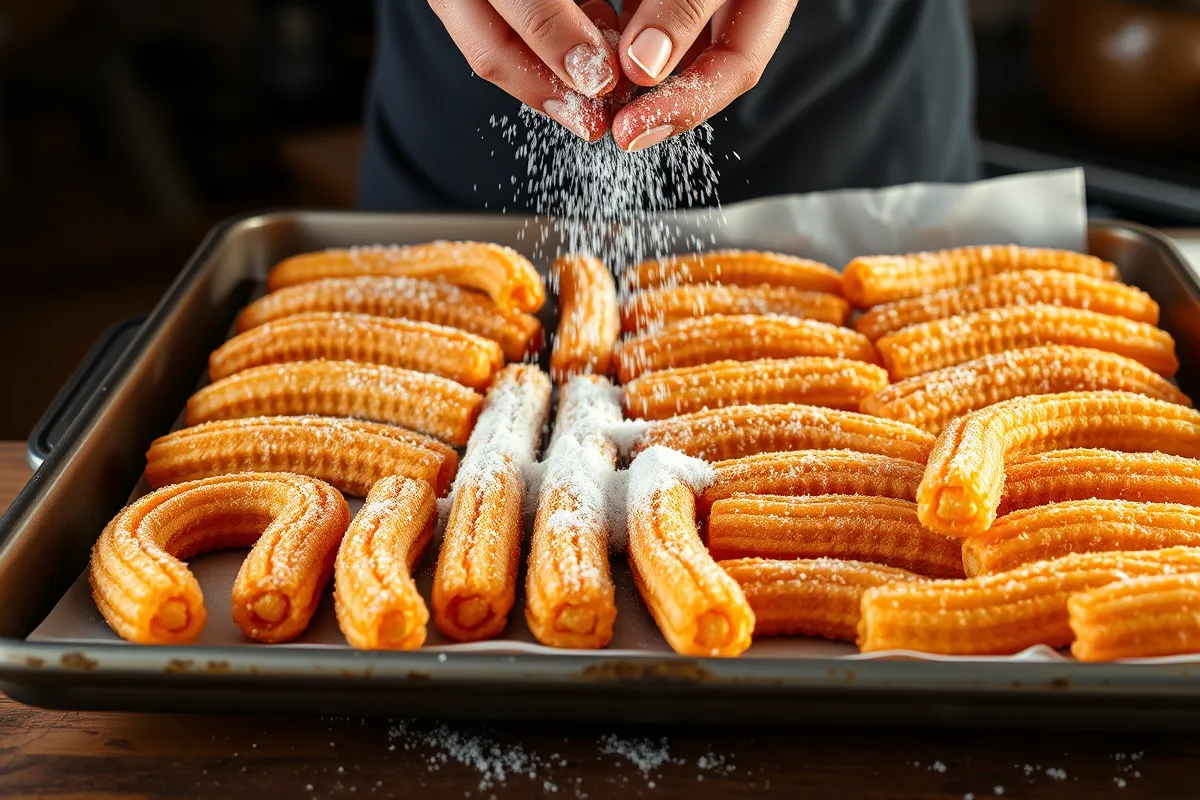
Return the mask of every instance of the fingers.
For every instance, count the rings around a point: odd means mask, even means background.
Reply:
[[[613,90],[620,74],[620,65],[599,28],[573,0],[490,0],[495,9],[538,57],[569,87],[588,97],[600,97]]]
[[[622,69],[634,83],[645,86],[655,86],[672,72],[704,30],[714,12],[724,4],[725,0],[643,0],[632,16],[622,36],[619,49]]]
[[[570,90],[530,49],[497,12],[484,0],[430,0],[430,4],[465,57],[475,74],[500,88],[532,108],[543,112],[585,140],[596,141],[608,130],[611,113],[602,101],[590,99]]]
[[[599,28],[616,31],[621,29],[619,15],[612,5],[606,0],[586,0],[578,4],[580,8]]]
[[[714,44],[698,56],[691,66],[664,82],[656,89],[637,98],[617,113],[612,122],[612,134],[620,147],[628,151],[644,149],[698,125],[723,109],[733,100],[755,85],[782,38],[796,4],[795,0],[743,0],[713,16]]]

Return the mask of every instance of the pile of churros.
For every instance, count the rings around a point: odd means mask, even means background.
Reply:
[[[183,560],[206,550],[251,547],[233,588],[233,617],[248,637],[259,642],[287,642],[303,632],[331,580],[338,624],[351,647],[410,650],[424,644],[429,621],[454,642],[496,638],[509,626],[525,556],[524,619],[538,642],[563,649],[603,649],[619,624],[610,560],[623,551],[643,601],[671,648],[689,656],[738,656],[759,636],[814,636],[856,642],[862,652],[901,650],[952,655],[1005,655],[1037,645],[1070,649],[1082,661],[1200,652],[1200,563],[1200,415],[1171,379],[1178,367],[1173,339],[1157,326],[1160,309],[1143,291],[1121,283],[1114,264],[1073,252],[996,245],[854,260],[841,272],[818,262],[775,253],[725,249],[658,259],[613,272],[597,258],[568,254],[550,265],[548,288],[558,299],[558,328],[546,337],[536,317],[548,290],[530,262],[509,248],[470,241],[301,253],[273,267],[264,294],[239,314],[234,335],[209,358],[209,381],[187,403],[186,426],[153,442],[145,474],[154,491],[128,506],[108,525],[94,548],[90,576],[97,606],[117,634],[138,643],[188,643],[205,625],[204,596]],[[417,563],[433,541],[440,541],[429,598],[412,581]],[[366,498],[352,515],[346,496]],[[548,371],[535,365],[548,343]]]

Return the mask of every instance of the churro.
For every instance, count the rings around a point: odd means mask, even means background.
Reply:
[[[986,310],[910,326],[880,338],[876,343],[880,355],[893,379],[907,378],[1000,352],[1046,345],[1062,345],[1094,349],[1126,356],[1167,377],[1175,374],[1179,365],[1173,338],[1167,332],[1148,324],[1087,310],[1046,305],[1029,305]]]
[[[546,458],[530,549],[527,574],[525,616],[530,629],[541,643],[556,647],[590,649],[604,647],[610,641],[617,612],[609,564],[609,511],[611,486],[616,473],[617,448],[608,430],[621,420],[618,390],[602,377],[583,375],[574,377],[560,389],[554,436]]]
[[[1073,656],[1082,661],[1104,661],[1120,659],[1159,657],[1200,652],[1200,617],[1196,610],[1200,605],[1200,571],[1183,574],[1154,575],[1118,582],[1076,594],[1068,600],[1069,625],[1075,636],[1071,649]]]
[[[842,641],[854,641],[860,617],[861,598],[865,589],[897,583],[920,583],[927,579],[908,571],[876,564],[827,558],[784,560],[747,558],[717,562],[719,566],[740,585],[755,616],[754,636],[819,636]]]
[[[997,273],[1028,270],[1047,270],[1083,274],[1108,280],[1118,279],[1116,267],[1111,263],[1089,255],[1069,251],[1009,246],[976,246],[904,255],[885,255],[858,257],[846,266],[844,273],[845,296],[858,307],[863,308],[944,289],[974,283]]]
[[[842,295],[842,275],[827,265],[819,262],[778,253],[728,249],[677,255],[666,258],[645,261],[626,271],[625,280],[629,290],[641,290],[691,284],[714,284],[753,287],[763,285],[780,286]]]
[[[1179,546],[1200,547],[1200,508],[1174,503],[1144,503],[1135,501],[1087,499],[1062,502],[1021,510],[999,518],[988,530],[962,542],[962,562],[968,575],[985,575],[1008,571],[1031,562],[1057,558],[1071,553],[1155,550]]]
[[[1005,469],[1004,493],[997,511],[998,518],[1023,509],[1059,502],[1090,499],[1121,500],[1155,503],[1176,503],[1200,507],[1200,460],[1157,452],[1131,453],[1100,449],[1068,449],[1034,454],[1008,463]]]
[[[849,304],[844,298],[828,292],[811,291],[785,286],[731,286],[715,284],[687,284],[646,290],[636,293],[621,309],[622,330],[631,333],[651,329],[690,318],[712,315],[771,314],[807,318],[838,325],[844,324],[849,314]]]
[[[395,426],[354,420],[323,417],[280,417],[252,418],[206,423],[173,432],[155,440],[148,451],[145,476],[151,487],[156,487],[239,472],[292,472],[320,479],[349,494],[365,497],[377,481],[392,474],[430,482],[439,496],[448,490],[458,468],[458,455],[454,449],[439,441]]]
[[[253,546],[239,571],[232,592],[232,616],[247,636],[261,642],[285,642],[300,634],[308,624],[332,573],[337,547],[351,519],[346,502],[334,487],[310,477],[279,473],[254,473],[222,476],[174,485],[148,494],[122,510],[103,531],[92,551],[89,578],[96,604],[113,631],[129,641],[142,644],[181,644],[193,641],[205,625],[206,611],[201,587],[183,561],[200,552]]]
[[[866,413],[902,421],[938,434],[950,421],[967,413],[1014,397],[1080,391],[1111,390],[1126,391],[1184,405],[1191,405],[1191,401],[1173,383],[1132,359],[1090,348],[1050,345],[991,354],[957,365],[914,376],[884,387],[861,402],[861,410]]]
[[[930,294],[898,300],[871,308],[855,321],[854,327],[873,341],[908,326],[988,309],[1031,304],[1045,304],[1085,309],[1155,325],[1159,322],[1159,306],[1149,295],[1135,287],[1085,274],[1056,271],[1023,270],[992,275],[970,285],[941,290]]]
[[[463,464],[453,490],[453,499],[433,582],[432,601],[436,624],[445,635],[461,642],[493,637],[504,629],[515,595],[527,480],[549,411],[551,385],[547,375],[533,365],[510,365],[499,373],[486,398],[484,409],[468,443]]]
[[[305,361],[255,367],[222,379],[199,390],[187,401],[186,424],[267,415],[319,415],[368,419],[398,425],[440,438],[456,446],[465,445],[483,401],[482,396],[471,389],[446,378],[410,370],[342,361]]]
[[[880,361],[873,345],[862,335],[850,329],[812,320],[774,315],[712,315],[674,323],[656,331],[642,333],[619,343],[616,351],[619,379],[625,384],[646,373],[671,368],[693,366],[728,360],[782,359],[800,356],[822,356],[852,359],[874,364]]]
[[[922,584],[893,584],[864,591],[858,641],[863,652],[897,649],[961,655],[1008,655],[1038,644],[1057,648],[1069,644],[1074,637],[1068,622],[1068,600],[1072,595],[1133,577],[1198,571],[1200,567],[1200,551],[1189,548],[1173,548],[1165,550],[1133,553],[1112,552],[1074,554],[1059,559],[1037,562],[1006,573],[959,580],[936,581]]]
[[[965,537],[984,532],[992,524],[1003,493],[1005,462],[1041,451],[1086,447],[1163,453],[1192,457],[1200,457],[1200,412],[1184,406],[1125,392],[1097,391],[1014,398],[971,413],[952,422],[939,436],[917,494],[921,520],[931,530]]]
[[[854,495],[781,496],[736,494],[713,503],[707,522],[708,549],[717,560],[746,557],[785,558],[834,558],[877,563],[936,578],[963,578],[962,540],[928,531],[919,523],[915,502],[891,498]]]
[[[485,389],[494,375],[505,363],[504,353],[496,342],[459,329],[428,323],[355,314],[312,312],[269,322],[234,337],[211,354],[209,362],[210,376],[214,381],[251,368],[270,364],[325,359],[368,363],[429,373],[450,379],[476,390]]]
[[[925,464],[935,441],[935,436],[907,424],[853,412],[799,405],[767,405],[763,406],[738,406],[689,414],[654,423],[636,439],[632,448],[633,456],[654,445],[661,445],[691,456],[711,461],[722,461],[767,452],[818,449],[845,449],[892,456]]]
[[[541,348],[542,329],[539,321],[532,315],[500,309],[487,295],[447,283],[400,277],[360,277],[324,279],[280,289],[258,299],[245,308],[237,318],[236,331],[241,333],[276,319],[310,312],[334,312],[364,314],[380,317],[409,319],[457,328],[496,341],[502,348],[508,361],[518,361]]]
[[[611,371],[613,350],[620,333],[620,326],[615,285],[606,265],[598,259],[580,255],[571,255],[558,258],[551,267],[551,276],[558,286],[559,323],[550,362],[550,373],[556,383],[565,383],[572,375],[593,373],[606,376]]]
[[[680,654],[698,656],[738,656],[750,646],[755,617],[739,585],[717,565],[701,542],[696,523],[694,494],[711,478],[711,469],[703,463],[657,447],[641,453],[630,466],[628,508],[628,558],[636,582],[643,599],[669,645]]]
[[[436,517],[436,506],[432,489],[427,482],[389,475],[373,486],[361,510],[356,514],[339,547],[335,564],[335,612],[339,627],[351,646],[361,649],[413,650],[425,641],[428,611],[412,579],[413,569],[430,541]]]
[[[888,372],[875,365],[849,359],[809,356],[785,359],[764,359],[752,361],[722,361],[697,366],[668,369],[642,375],[623,386],[622,401],[626,412],[631,418],[656,420],[703,410],[738,405],[789,403],[857,410],[861,402],[888,384]]]
[[[504,311],[536,312],[544,305],[545,293],[541,278],[528,260],[513,249],[492,243],[436,241],[416,245],[356,247],[305,253],[283,260],[272,269],[268,277],[268,289],[272,291],[290,286],[324,279],[370,276],[401,277],[437,280],[483,291]]]

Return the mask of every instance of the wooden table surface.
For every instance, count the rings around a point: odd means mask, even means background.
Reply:
[[[1008,798],[1129,797],[1179,798],[1200,796],[1200,734],[837,729],[805,727],[802,718],[789,730],[772,729],[529,724],[496,726],[380,718],[293,716],[84,713],[36,710],[0,696],[0,797],[409,797],[489,798],[724,797]],[[0,510],[6,507],[29,476],[22,443],[0,442]]]

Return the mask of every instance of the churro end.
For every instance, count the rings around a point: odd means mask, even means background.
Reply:
[[[731,626],[728,618],[724,613],[716,611],[707,611],[697,619],[696,643],[707,649],[719,648],[725,645],[729,639]]]
[[[944,521],[955,522],[969,518],[975,514],[975,503],[969,502],[963,489],[959,487],[947,487],[939,490],[936,504],[937,516]]]
[[[471,629],[479,627],[491,614],[490,604],[484,598],[477,596],[458,598],[453,611],[453,616],[458,626],[464,629]]]
[[[566,606],[559,611],[554,622],[555,629],[581,635],[590,634],[594,632],[597,622],[595,611],[591,608],[572,604]]]
[[[389,649],[400,649],[406,646],[412,637],[413,633],[409,614],[402,611],[390,611],[383,615],[379,623],[377,633],[380,646]]]
[[[173,597],[161,605],[156,612],[152,620],[152,626],[163,631],[175,633],[186,628],[190,620],[190,615],[187,604],[180,598]]]
[[[289,608],[289,603],[286,597],[280,592],[273,590],[261,595],[249,604],[249,609],[252,615],[262,622],[270,624],[276,624],[282,621],[287,615]]]

